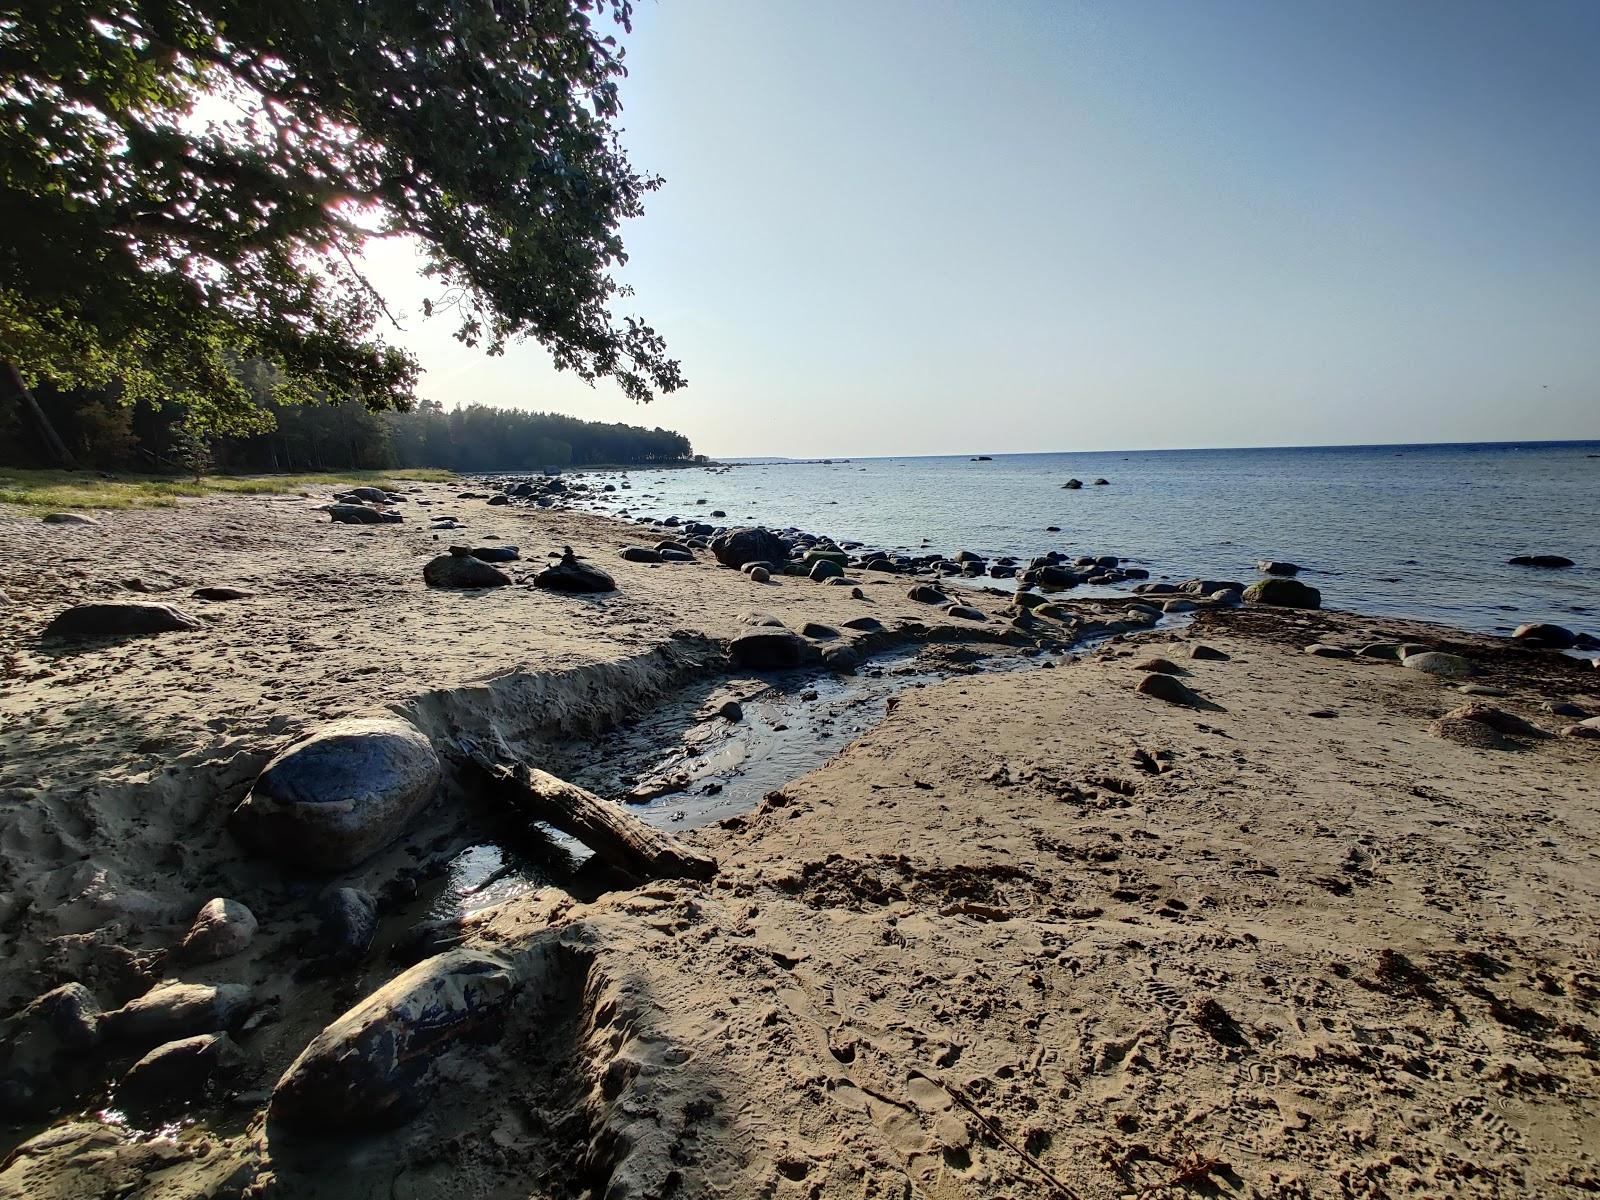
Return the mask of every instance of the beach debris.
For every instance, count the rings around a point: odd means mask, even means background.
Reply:
[[[549,824],[586,844],[601,861],[635,879],[685,878],[710,879],[717,871],[716,859],[629,815],[622,807],[548,773],[507,757],[493,758],[469,748],[468,760],[486,776],[493,794],[526,820]]]
[[[1561,626],[1548,623],[1530,623],[1518,626],[1512,634],[1512,638],[1524,644],[1539,648],[1556,649],[1566,649],[1574,647],[1578,641],[1578,636],[1572,631]]]
[[[1323,643],[1314,643],[1303,648],[1306,654],[1312,656],[1331,659],[1351,659],[1355,657],[1354,652],[1344,647]]]
[[[534,583],[537,588],[573,593],[601,593],[615,590],[614,580],[609,574],[576,555],[570,546],[563,546],[559,554],[552,553],[558,560],[545,568],[535,578]]]
[[[220,1032],[237,1026],[253,1006],[251,989],[244,985],[171,982],[157,986],[119,1008],[103,1014],[101,1024],[107,1036],[119,1040],[152,1043],[166,1042],[202,1033]]]
[[[1257,562],[1257,568],[1263,575],[1282,576],[1295,576],[1303,569],[1297,564],[1278,560],[1264,559]]]
[[[339,871],[359,863],[404,832],[411,818],[432,796],[441,779],[441,761],[426,737],[409,723],[394,716],[337,720],[286,748],[269,763],[232,816],[237,831],[259,849],[292,864],[312,870]]]
[[[1400,660],[1402,666],[1443,678],[1466,678],[1476,674],[1476,668],[1470,660],[1458,655],[1436,651],[1429,650],[1404,655]]]
[[[1258,581],[1243,590],[1244,602],[1305,609],[1316,609],[1321,607],[1321,594],[1319,590],[1293,579],[1283,578],[1269,578]],[[1215,589],[1206,588],[1207,593]]]
[[[216,961],[240,952],[248,946],[258,929],[258,921],[248,907],[237,901],[217,896],[200,909],[179,948],[183,957],[196,962]]]
[[[475,950],[453,949],[420,962],[352,1007],[315,1036],[275,1084],[268,1109],[270,1122],[311,1132],[379,1128],[399,1124],[424,1107],[438,1085],[438,1060],[468,1035],[499,1022],[522,984],[517,973],[507,959]]]
[[[1518,555],[1507,560],[1509,565],[1549,569],[1563,569],[1575,566],[1575,562],[1571,559],[1563,556],[1551,554],[1535,554],[1533,555]]]
[[[473,589],[506,586],[513,582],[510,576],[496,567],[476,557],[464,547],[452,547],[449,553],[434,557],[423,566],[423,577],[427,586],[440,588]]]
[[[61,525],[92,526],[99,524],[98,520],[84,514],[68,512],[53,512],[43,516],[42,520],[44,524]]]
[[[117,1088],[116,1097],[120,1104],[142,1107],[173,1106],[196,1097],[208,1090],[221,1077],[235,1073],[245,1065],[245,1056],[225,1031],[198,1035],[165,1043],[140,1058],[128,1071]]]
[[[712,541],[709,547],[719,563],[725,566],[738,568],[750,562],[782,563],[788,560],[790,552],[789,544],[782,538],[762,527],[747,527],[730,530]]]
[[[166,632],[192,631],[205,628],[200,620],[171,605],[139,601],[107,601],[75,605],[55,617],[42,631],[45,638],[78,639],[142,636]]]

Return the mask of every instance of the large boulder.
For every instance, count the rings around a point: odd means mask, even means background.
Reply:
[[[470,554],[457,554],[452,552],[432,558],[423,568],[424,582],[430,587],[463,589],[486,588],[510,585],[513,581],[510,576],[496,567]]]
[[[1270,578],[1258,581],[1244,590],[1243,595],[1244,602],[1305,609],[1318,609],[1321,604],[1321,595],[1319,590],[1296,580],[1287,578]]]
[[[181,944],[181,951],[184,957],[197,962],[215,961],[236,954],[247,947],[257,931],[258,922],[248,907],[237,901],[219,897],[208,901],[200,910]]]
[[[394,717],[340,719],[290,746],[270,761],[233,815],[237,830],[257,847],[299,867],[320,871],[339,871],[358,864],[405,831],[410,820],[435,792],[441,777],[441,763],[429,740],[411,724]]]
[[[48,638],[79,639],[138,636],[168,632],[197,630],[204,627],[201,621],[173,606],[158,603],[134,601],[90,602],[74,606],[57,615],[45,628],[42,635]]]
[[[457,1041],[497,1025],[517,992],[518,976],[506,961],[486,953],[458,948],[421,962],[357,1004],[322,1031],[293,1062],[274,1087],[268,1117],[280,1125],[314,1131],[336,1131],[391,1126],[407,1119],[426,1104],[438,1082],[438,1061]]]
[[[713,540],[710,548],[721,565],[738,568],[749,562],[763,561],[782,564],[789,558],[789,544],[763,527],[733,529]]]

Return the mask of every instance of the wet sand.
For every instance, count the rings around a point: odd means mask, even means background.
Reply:
[[[470,526],[433,538],[415,507],[403,526],[327,526],[305,499],[228,499],[103,517],[98,527],[43,527],[33,515],[1,513],[6,673],[0,684],[0,832],[5,1011],[68,979],[87,983],[108,1008],[167,978],[248,984],[265,1019],[237,1037],[246,1069],[184,1123],[88,1123],[130,1057],[100,1054],[82,1068],[83,1099],[9,1128],[11,1144],[55,1127],[0,1169],[0,1195],[323,1196],[1177,1196],[1581,1195],[1600,1187],[1600,742],[1530,737],[1493,751],[1440,738],[1430,724],[1468,699],[1454,684],[1381,660],[1310,657],[1303,646],[1411,639],[1468,655],[1502,707],[1553,733],[1569,722],[1541,706],[1570,701],[1600,712],[1595,671],[1585,662],[1447,630],[1331,613],[1220,609],[1071,658],[1010,635],[1000,597],[975,594],[989,622],[957,622],[908,599],[902,575],[850,589],[786,577],[762,586],[710,562],[642,567],[615,556],[646,533],[572,511],[491,509],[432,486],[416,493]],[[409,836],[351,875],[392,899],[373,952],[346,975],[300,979],[296,952],[319,881],[289,876],[235,844],[224,819],[271,754],[329,717],[401,711],[432,735],[509,728],[522,751],[577,773],[592,738],[700,688],[705,703],[744,686],[718,657],[752,608],[796,627],[871,613],[934,666],[960,666],[946,637],[1026,661],[1022,670],[958,674],[893,695],[884,718],[817,770],[772,791],[755,810],[682,835],[721,863],[712,882],[615,886],[584,873],[484,908],[449,939],[511,958],[554,936],[563,968],[522,993],[486,1039],[441,1048],[439,1091],[419,1116],[391,1133],[308,1140],[265,1122],[267,1091],[318,1029],[437,945],[415,934],[440,885],[431,868],[488,834],[494,816],[453,785]],[[620,592],[597,600],[512,587],[478,594],[428,591],[420,564],[452,541],[480,544],[487,533],[520,544],[530,569],[566,543],[615,574]],[[210,623],[206,629],[60,653],[37,642],[49,615],[134,577]],[[249,952],[200,967],[167,956],[200,904],[215,894],[244,899],[262,923]],[[1176,707],[1134,691],[1137,661],[1157,652],[1178,663],[1208,708]],[[187,594],[200,585],[244,586],[254,598],[208,606]],[[1226,660],[1189,659],[1202,640]]]

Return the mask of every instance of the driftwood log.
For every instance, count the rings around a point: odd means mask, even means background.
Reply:
[[[524,817],[549,824],[586,844],[601,861],[639,880],[670,878],[710,879],[718,871],[715,859],[636,819],[616,804],[541,770],[519,763],[497,762],[480,752],[471,754],[471,762],[484,773],[496,794]]]

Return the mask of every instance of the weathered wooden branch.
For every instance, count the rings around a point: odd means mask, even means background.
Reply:
[[[709,879],[718,871],[715,859],[638,820],[617,805],[541,770],[518,763],[498,762],[479,751],[469,752],[471,762],[485,774],[498,795],[516,811],[529,819],[545,822],[586,844],[603,862],[637,879],[676,878]]]

